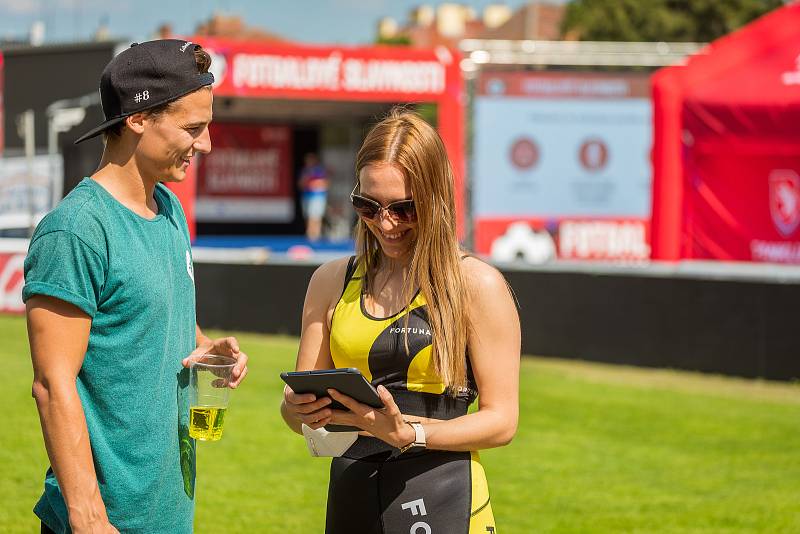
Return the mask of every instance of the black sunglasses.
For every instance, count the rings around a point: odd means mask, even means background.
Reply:
[[[416,214],[415,205],[413,199],[402,200],[391,203],[385,207],[373,200],[356,194],[355,191],[358,187],[357,183],[350,197],[354,208],[358,215],[366,219],[375,219],[383,209],[397,222],[402,223],[412,222],[416,220]]]

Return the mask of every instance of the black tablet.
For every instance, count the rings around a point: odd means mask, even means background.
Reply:
[[[337,368],[333,369],[291,372],[282,372],[280,376],[283,380],[297,394],[313,393],[318,398],[329,396],[326,390],[334,389],[364,404],[377,408],[383,408],[383,404],[376,390],[357,368]],[[326,430],[333,432],[361,430],[355,427],[329,424],[325,426]],[[332,409],[347,410],[347,408],[335,400],[327,406]]]

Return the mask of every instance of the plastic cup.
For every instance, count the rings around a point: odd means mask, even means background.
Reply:
[[[190,361],[190,378],[189,385],[190,413],[189,436],[201,441],[216,441],[220,439],[223,431],[225,415],[228,407],[232,371],[236,363],[236,359],[226,356],[207,354],[195,358]]]

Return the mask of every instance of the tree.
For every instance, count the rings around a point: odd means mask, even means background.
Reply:
[[[409,46],[411,42],[410,38],[406,35],[399,35],[392,37],[377,37],[374,43],[380,45],[395,46]]]
[[[740,27],[783,4],[782,0],[574,0],[567,7],[562,27],[562,35],[583,40],[606,41],[661,41],[684,42],[709,42]]]

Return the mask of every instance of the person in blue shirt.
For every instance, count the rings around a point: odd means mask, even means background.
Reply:
[[[306,219],[306,236],[311,241],[318,241],[322,235],[322,227],[327,205],[327,197],[329,185],[328,173],[316,153],[307,153],[304,159],[304,166],[301,171],[298,183],[301,191],[303,212]]]
[[[211,151],[208,126],[212,118],[210,56],[197,45],[182,40],[162,40],[133,45],[112,60],[101,75],[100,92],[106,121],[77,141],[103,134],[107,143],[98,170],[83,181],[36,227],[25,263],[25,301],[34,378],[32,389],[39,413],[50,466],[46,473],[43,494],[33,510],[40,520],[42,533],[191,533],[193,529],[195,465],[194,440],[188,436],[188,365],[190,355],[212,352],[237,358],[231,388],[239,385],[247,373],[247,358],[234,338],[208,339],[196,325],[194,276],[190,240],[185,215],[177,198],[162,183],[183,181],[193,156]]]

